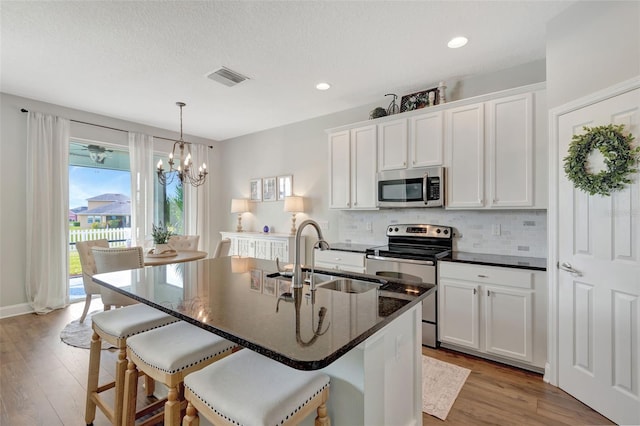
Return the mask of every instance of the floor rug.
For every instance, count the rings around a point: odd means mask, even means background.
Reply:
[[[60,332],[60,337],[63,342],[71,346],[82,348],[89,349],[93,332],[91,319],[92,315],[100,311],[95,311],[88,313],[83,323],[79,323],[79,319],[74,320],[65,326],[65,328]],[[103,340],[102,345],[102,349],[109,349],[114,347]]]
[[[429,357],[422,355],[422,376],[423,412],[444,420],[445,420],[451,408],[471,371],[471,370],[448,363]]]

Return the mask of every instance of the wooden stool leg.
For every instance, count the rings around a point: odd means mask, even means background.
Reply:
[[[118,358],[116,362],[115,394],[114,401],[114,426],[119,426],[122,424],[124,395],[124,382],[127,366],[126,347],[119,349]]]
[[[330,417],[328,417],[327,412],[326,402],[328,399],[329,393],[329,389],[327,388],[323,391],[322,400],[322,404],[318,406],[317,411],[317,416],[315,420],[315,426],[330,426],[331,424]]]
[[[153,396],[155,389],[155,380],[147,375],[145,373],[145,386],[146,396],[149,397]]]
[[[86,395],[85,416],[85,421],[87,425],[93,424],[93,420],[95,419],[96,405],[92,397],[97,390],[98,386],[100,364],[101,348],[101,339],[99,335],[93,332],[90,348],[90,355],[88,373],[88,378]]]
[[[127,370],[125,375],[124,386],[123,413],[122,425],[135,425],[136,410],[137,392],[138,371],[135,364],[129,360]]]
[[[180,426],[180,409],[181,405],[178,399],[178,391],[177,387],[170,387],[168,392],[167,401],[164,408],[164,426]]]
[[[184,418],[183,419],[182,426],[199,426],[199,419],[197,411],[193,405],[189,402],[186,409],[186,414]]]

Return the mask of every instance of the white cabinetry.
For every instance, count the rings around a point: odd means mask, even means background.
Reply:
[[[329,161],[330,209],[375,209],[377,196],[376,179],[376,125],[370,125],[329,134]]]
[[[314,260],[315,266],[327,269],[333,269],[343,271],[362,273],[365,273],[365,253],[350,252],[335,250],[324,250],[314,249]]]
[[[379,159],[378,169],[381,171],[403,169],[407,168],[407,119],[400,119],[381,123],[377,126]]]
[[[439,304],[439,338],[443,345],[523,367],[532,367],[538,370],[543,369],[546,361],[546,273],[542,271],[475,265],[450,262],[439,262],[439,282],[438,286]]]
[[[229,255],[233,255],[247,257],[252,257],[260,259],[274,260],[278,259],[284,263],[290,263],[294,261],[295,237],[287,234],[268,234],[249,232],[221,232],[222,239],[229,238],[231,241],[231,246],[229,251]],[[305,256],[305,237],[300,237],[300,248],[301,262],[304,262]]]
[[[378,124],[378,167],[380,171],[435,166],[443,165],[443,111],[435,111],[410,117]]]
[[[481,103],[463,106],[445,111],[447,158],[445,162],[447,166],[447,208],[457,209],[508,208],[547,208],[546,172],[547,166],[546,137],[545,94],[543,89],[494,99]]]

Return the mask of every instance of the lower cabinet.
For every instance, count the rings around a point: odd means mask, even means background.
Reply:
[[[260,259],[274,260],[278,259],[284,263],[291,263],[294,261],[295,243],[295,237],[287,234],[268,234],[249,232],[221,232],[222,238],[230,238],[231,244],[229,255],[233,255],[247,257],[252,257]],[[305,262],[305,237],[301,237],[300,242],[300,249],[301,263]]]
[[[506,362],[514,361],[517,366],[532,367],[536,370],[543,369],[546,362],[546,272],[540,271],[476,265],[448,262],[439,262],[439,320],[439,337],[442,344],[457,349],[464,349],[481,356]]]
[[[327,269],[334,269],[348,272],[365,273],[365,253],[350,252],[335,250],[324,250],[314,249],[314,260],[315,266]]]

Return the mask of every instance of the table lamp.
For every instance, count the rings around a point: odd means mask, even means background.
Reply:
[[[303,203],[303,197],[297,196],[286,196],[284,202],[284,212],[292,212],[292,226],[290,231],[291,235],[295,235],[296,231],[296,224],[295,226],[296,218],[296,213],[304,212]]]
[[[241,224],[242,214],[249,211],[249,200],[245,199],[232,199],[231,206],[231,213],[238,213],[238,222],[236,232],[243,232]]]

